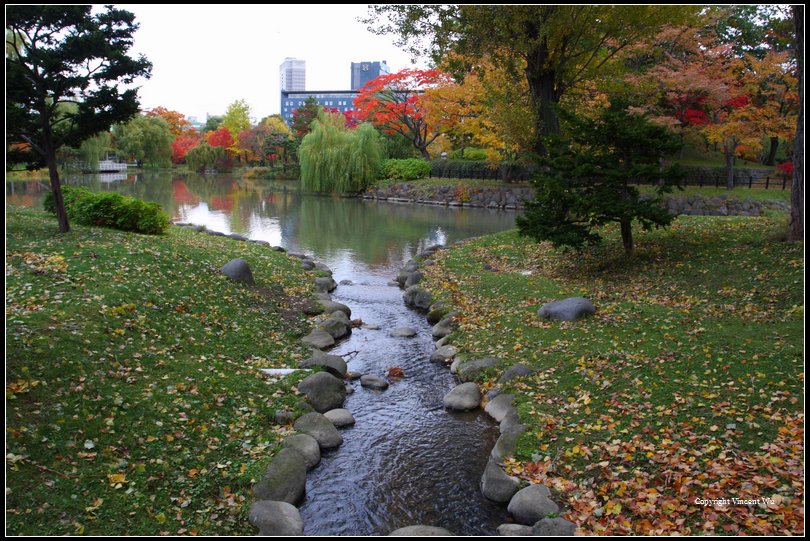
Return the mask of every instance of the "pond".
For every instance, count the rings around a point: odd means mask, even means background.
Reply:
[[[405,307],[400,289],[390,284],[400,268],[422,248],[513,228],[514,212],[399,204],[301,194],[297,182],[272,182],[215,175],[148,174],[107,177],[97,175],[72,178],[68,182],[98,191],[114,191],[159,203],[175,220],[197,224],[226,234],[235,233],[310,255],[329,266],[340,284],[332,298],[351,307],[353,316],[382,330],[358,329],[329,353],[347,355],[349,371],[384,375],[394,365],[403,369],[406,377],[382,392],[362,388],[357,381],[344,406],[357,420],[353,427],[342,430],[344,445],[325,455],[320,465],[308,474],[306,501],[300,507],[307,535],[385,535],[397,528],[414,524],[438,525],[460,535],[492,535],[507,516],[506,509],[483,498],[479,485],[489,452],[498,436],[498,428],[482,413],[452,414],[444,410],[441,399],[456,383],[447,369],[428,360],[435,348],[424,316]],[[47,183],[7,182],[7,204],[39,205],[48,189]],[[416,338],[394,338],[387,332],[396,327],[411,327],[419,331]]]

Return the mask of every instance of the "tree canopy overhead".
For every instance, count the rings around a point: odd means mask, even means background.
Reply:
[[[78,6],[15,5],[6,7],[6,131],[8,144],[17,150],[9,156],[9,161],[26,163],[31,167],[48,166],[61,231],[67,232],[69,227],[64,211],[56,162],[56,150],[62,146],[77,146],[85,139],[110,128],[112,124],[126,121],[138,111],[137,88],[123,88],[135,82],[137,77],[150,77],[151,63],[143,57],[133,58],[127,55],[137,26],[132,13],[109,6],[102,12],[93,15],[90,5]]]
[[[468,55],[490,55],[494,61],[524,74],[528,83],[534,108],[535,141],[534,148],[540,154],[546,153],[542,137],[559,134],[560,128],[556,107],[563,95],[607,66],[621,50],[643,38],[653,35],[664,25],[683,20],[698,12],[699,6],[679,6],[487,5],[379,5],[371,7],[369,15],[365,20],[373,33],[399,35],[398,45],[405,47],[413,54],[430,55],[436,63],[450,51]]]

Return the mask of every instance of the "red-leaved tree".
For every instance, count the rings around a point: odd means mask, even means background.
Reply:
[[[199,133],[195,130],[188,130],[176,138],[172,144],[172,162],[176,164],[180,163],[184,160],[187,153],[199,143],[201,139]]]
[[[430,102],[423,93],[426,89],[451,82],[451,76],[438,70],[405,69],[395,73],[382,75],[368,82],[358,93],[354,100],[357,120],[361,122],[367,121],[389,133],[399,133],[409,140],[413,145],[426,159],[430,158],[427,148],[441,133],[428,122],[426,113]]]
[[[214,131],[207,132],[205,137],[208,144],[213,147],[223,147],[227,149],[233,145],[234,141],[229,129],[222,127]]]

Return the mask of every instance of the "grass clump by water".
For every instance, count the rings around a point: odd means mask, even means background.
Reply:
[[[679,217],[668,230],[641,234],[636,258],[623,257],[617,233],[601,247],[582,253],[560,253],[510,232],[480,238],[439,254],[437,264],[426,269],[429,287],[462,312],[460,329],[452,339],[469,358],[495,356],[501,359],[500,370],[481,381],[490,387],[504,368],[520,361],[537,372],[512,383],[504,390],[515,394],[521,420],[529,426],[506,470],[528,481],[545,483],[557,491],[566,515],[586,534],[803,534],[804,503],[803,414],[803,245],[774,241],[774,231],[785,225],[771,218]],[[596,316],[575,322],[552,322],[538,318],[537,311],[544,304],[567,296],[589,296],[597,307]],[[701,504],[700,500],[729,499],[729,505]],[[735,504],[730,498],[760,500],[756,505]],[[481,270],[486,263],[495,271]]]
[[[59,234],[54,220],[46,213],[29,209],[7,208],[6,265],[6,533],[14,535],[61,535],[254,534],[247,520],[251,486],[259,479],[278,441],[292,429],[273,425],[275,410],[291,407],[299,400],[292,388],[302,376],[292,376],[278,383],[261,376],[258,367],[293,367],[305,352],[297,340],[307,324],[296,303],[309,292],[307,280],[295,262],[264,247],[173,227],[160,238],[80,225],[67,234]],[[252,289],[227,279],[218,269],[236,256],[248,260],[259,286]]]

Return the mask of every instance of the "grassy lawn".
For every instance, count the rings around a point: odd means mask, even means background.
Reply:
[[[679,217],[670,230],[638,234],[638,256],[626,260],[617,234],[609,233],[605,245],[581,254],[561,253],[509,232],[474,240],[439,254],[438,264],[428,268],[428,287],[463,313],[460,329],[452,338],[468,358],[497,356],[502,363],[480,380],[490,387],[502,370],[519,361],[536,370],[535,375],[518,380],[506,389],[515,394],[522,421],[529,425],[507,470],[530,482],[544,482],[557,492],[568,516],[585,534],[803,534],[804,504],[803,245],[776,241],[785,218]],[[564,297],[586,295],[597,305],[597,315],[577,322],[548,322],[536,316],[541,304]],[[695,499],[771,498],[757,505],[699,505]],[[486,262],[497,272],[481,270]]]
[[[279,439],[291,429],[274,425],[274,412],[299,400],[289,388],[301,377],[277,383],[260,376],[256,368],[293,366],[304,352],[297,339],[308,324],[295,306],[309,285],[297,263],[269,248],[175,228],[161,238],[76,225],[68,235],[59,234],[53,217],[34,209],[6,208],[6,533],[13,535],[61,535],[254,534],[247,520],[251,486],[260,476]],[[229,280],[217,270],[234,257],[246,258],[260,287],[249,288]]]
[[[705,187],[689,186],[681,190],[674,190],[668,197],[682,198],[692,195],[698,195],[705,198],[722,197],[728,197],[743,200],[766,201],[772,200],[779,201],[783,201],[789,204],[791,191],[790,190],[754,188],[740,187],[730,190],[723,188]],[[655,189],[651,186],[638,186],[640,193],[653,193]],[[781,187],[781,180],[778,186]]]

